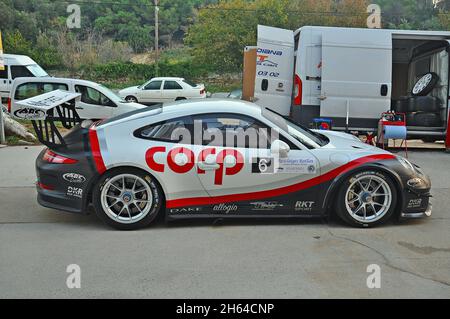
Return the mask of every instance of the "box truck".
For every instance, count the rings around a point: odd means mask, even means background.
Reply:
[[[294,31],[259,25],[257,47],[245,47],[244,56],[243,98],[272,109],[285,116],[289,116],[298,123],[309,126],[315,118],[327,118],[333,120],[333,129],[363,132],[376,132],[381,113],[393,110],[407,115],[408,137],[423,139],[427,141],[445,140],[447,150],[450,146],[449,95],[449,64],[450,32],[346,28],[306,26]]]

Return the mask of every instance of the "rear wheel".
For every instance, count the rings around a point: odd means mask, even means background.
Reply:
[[[161,208],[162,196],[162,192],[157,184],[151,176],[139,170],[130,168],[131,169],[119,169],[106,173],[99,181],[93,192],[93,203],[97,216],[107,224],[117,229],[124,230],[133,230],[145,227],[151,223],[157,216]]]
[[[397,198],[396,186],[388,176],[380,172],[372,171],[366,171],[353,174],[347,178],[341,187],[337,196],[337,214],[343,221],[352,226],[359,227],[370,227],[384,223],[391,217],[394,212],[396,206]]]

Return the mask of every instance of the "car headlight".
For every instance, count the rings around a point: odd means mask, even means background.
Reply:
[[[413,178],[407,181],[407,185],[412,188],[417,189],[424,189],[428,188],[428,186],[427,182],[422,179],[423,178],[417,177],[415,178]]]
[[[397,156],[397,158],[402,165],[404,167],[408,170],[415,172],[416,172],[416,170],[413,164],[406,159],[400,156]]]

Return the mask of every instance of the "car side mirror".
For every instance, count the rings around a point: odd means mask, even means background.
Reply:
[[[290,148],[288,144],[280,140],[275,140],[271,145],[271,152],[273,155],[277,155],[281,158],[287,158],[290,151]]]

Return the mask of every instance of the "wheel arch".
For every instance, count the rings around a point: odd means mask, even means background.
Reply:
[[[396,205],[395,212],[399,212],[403,206],[405,199],[405,195],[403,191],[404,187],[401,177],[394,171],[390,169],[384,165],[376,163],[372,163],[354,169],[347,172],[335,178],[331,183],[326,193],[325,198],[323,204],[323,209],[328,212],[331,207],[335,201],[339,189],[346,178],[353,174],[367,170],[373,170],[384,173],[391,178],[396,187],[397,197],[397,201]]]
[[[166,197],[167,191],[166,193],[166,188],[162,182],[155,175],[139,166],[131,165],[122,165],[120,166],[116,166],[111,168],[107,170],[101,174],[97,174],[90,182],[87,191],[87,195],[84,200],[85,200],[83,207],[86,209],[88,205],[92,203],[92,197],[94,189],[98,182],[105,174],[121,169],[133,169],[141,171],[142,173],[150,175],[156,182],[162,192],[163,200],[163,205],[165,205]]]

